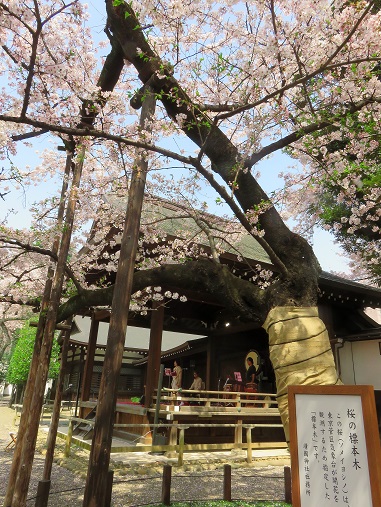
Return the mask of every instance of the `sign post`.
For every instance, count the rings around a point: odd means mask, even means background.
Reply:
[[[292,491],[293,507],[356,507],[360,506],[381,507],[381,452],[373,389],[372,386],[341,386],[291,386],[288,391],[290,422],[290,443],[292,478]]]

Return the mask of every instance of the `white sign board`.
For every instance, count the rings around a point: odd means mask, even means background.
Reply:
[[[308,507],[337,507],[380,506],[380,488],[379,477],[380,465],[378,428],[375,413],[373,389],[369,386],[294,386],[289,390],[290,420],[290,443],[293,485],[293,506]],[[372,415],[371,404],[372,396],[374,410]],[[364,398],[364,387],[368,394]]]

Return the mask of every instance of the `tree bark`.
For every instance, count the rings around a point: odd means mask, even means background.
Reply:
[[[132,293],[152,285],[161,285],[186,290],[193,290],[207,293],[222,304],[222,306],[228,305],[233,313],[245,321],[264,322],[268,311],[265,291],[252,283],[237,277],[231,273],[226,265],[215,263],[209,260],[196,260],[177,265],[170,264],[151,269],[138,271],[134,273]],[[66,320],[69,316],[78,313],[92,306],[98,306],[111,305],[113,296],[114,285],[103,289],[85,291],[72,297],[65,303],[61,305],[58,315],[57,321]]]

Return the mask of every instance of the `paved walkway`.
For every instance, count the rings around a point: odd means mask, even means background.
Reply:
[[[183,467],[177,467],[177,458],[169,458],[163,455],[155,455],[144,452],[126,453],[112,453],[111,458],[114,475],[112,501],[113,507],[140,506],[160,501],[163,463],[174,464],[172,478],[171,501],[221,499],[223,492],[223,464],[228,463],[232,464],[232,494],[234,499],[282,500],[284,496],[283,466],[289,463],[288,453],[283,450],[262,450],[253,452],[253,462],[249,467],[245,460],[245,452],[239,452],[185,453]],[[89,452],[74,446],[70,458],[64,458],[62,453],[64,441],[60,439],[57,443],[56,453],[51,476],[52,484],[48,507],[61,507],[66,504],[72,507],[81,507],[88,461]],[[0,506],[4,497],[13,452],[3,450],[9,439],[9,431],[17,431],[17,426],[13,425],[14,411],[0,404],[0,490]],[[37,489],[37,482],[41,480],[44,463],[44,457],[37,449],[34,461],[27,505],[32,507]],[[42,450],[46,426],[40,433],[38,448]],[[122,441],[116,438],[113,443],[120,446]]]
[[[246,462],[246,451],[216,451],[214,452],[188,452],[184,453],[184,463],[204,463],[217,462],[232,463]],[[171,458],[163,455],[153,455],[143,452],[127,453],[114,453],[110,455],[113,462],[122,464],[133,463],[142,465],[152,463],[172,464],[175,465],[178,461],[176,457]],[[264,462],[268,463],[272,462],[278,465],[289,465],[290,460],[289,451],[281,449],[265,450],[253,451],[253,464],[259,465]]]

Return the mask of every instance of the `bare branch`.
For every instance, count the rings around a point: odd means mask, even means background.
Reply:
[[[19,141],[35,137],[42,135],[49,132],[49,130],[47,129],[39,129],[41,130],[26,133],[18,135],[12,135],[11,138],[14,141]]]
[[[12,296],[2,295],[0,295],[0,302],[3,303],[12,304],[10,305],[29,306],[38,309],[40,306],[41,300],[38,298],[33,298],[26,300],[17,299]]]

